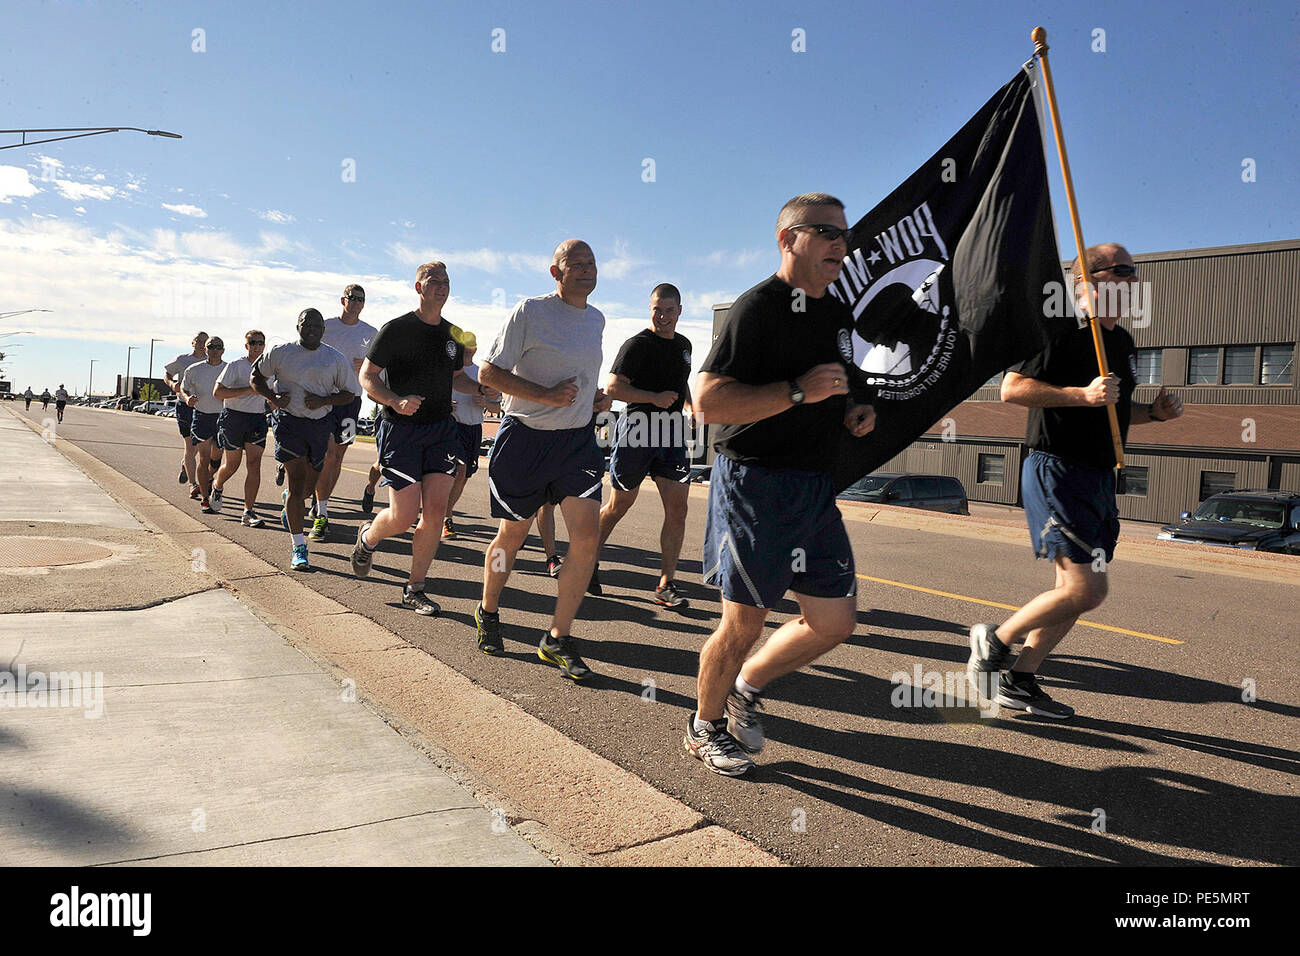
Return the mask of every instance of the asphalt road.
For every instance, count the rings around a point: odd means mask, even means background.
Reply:
[[[826,657],[769,688],[764,721],[769,742],[749,780],[717,778],[682,750],[682,732],[693,702],[699,648],[720,616],[716,592],[699,584],[704,497],[694,488],[680,576],[692,606],[678,613],[654,605],[660,508],[650,485],[602,554],[603,598],[586,598],[574,630],[597,677],[578,687],[538,660],[535,650],[555,589],[536,549],[522,552],[501,603],[507,654],[493,659],[475,651],[472,615],[481,585],[483,552],[493,533],[484,472],[472,479],[458,511],[459,539],[441,544],[428,587],[444,615],[431,621],[400,608],[400,589],[409,560],[409,536],[384,543],[367,581],[353,578],[347,557],[360,517],[358,499],[375,447],[360,444],[350,452],[332,506],[333,541],[313,544],[311,586],[389,629],[581,743],[794,864],[1300,864],[1300,803],[1296,797],[1300,669],[1295,610],[1300,592],[1300,559],[1294,559],[1295,576],[1228,574],[1194,551],[1183,566],[1124,559],[1123,544],[1111,570],[1111,598],[1086,619],[1112,629],[1079,626],[1042,669],[1043,686],[1079,711],[1067,724],[1018,715],[991,720],[943,693],[899,706],[894,674],[925,682],[964,673],[970,623],[1002,620],[1009,612],[984,603],[1021,604],[1052,583],[1049,567],[1034,560],[1027,544],[869,522],[867,506],[843,507],[861,576],[859,625],[853,638]],[[175,478],[182,453],[174,420],[69,407],[59,434],[287,572],[290,545],[275,520],[259,531],[238,525],[238,507],[204,517]],[[279,495],[267,455],[260,498],[265,515],[279,515]],[[227,502],[239,499],[243,473],[228,486]],[[772,617],[777,625],[795,608],[790,602]],[[1243,701],[1243,684],[1253,686],[1256,700]]]

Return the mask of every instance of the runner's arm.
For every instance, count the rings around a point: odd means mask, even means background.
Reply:
[[[608,377],[604,392],[614,400],[621,401],[628,403],[651,404],[662,408],[668,406],[661,403],[663,395],[674,393],[654,392],[635,388],[628,377],[620,374],[611,372]],[[675,393],[673,399],[666,404],[670,405],[676,398]]]
[[[480,368],[479,374],[480,382],[486,387],[507,394],[544,404],[561,407],[572,403],[567,397],[560,401],[560,394],[576,393],[577,389],[572,378],[549,388],[519,377],[513,373],[485,361]]]
[[[1086,386],[1056,386],[1013,371],[1007,371],[1001,384],[1000,397],[1003,402],[1028,407],[1053,407],[1082,406],[1095,407],[1114,403],[1105,401],[1107,378],[1119,381],[1113,374],[1106,378],[1098,377]]]

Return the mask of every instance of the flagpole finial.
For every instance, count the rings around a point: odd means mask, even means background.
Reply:
[[[1049,48],[1047,42],[1047,34],[1045,28],[1040,26],[1034,28],[1031,34],[1031,38],[1035,45],[1034,52],[1036,56],[1041,56],[1047,53]]]

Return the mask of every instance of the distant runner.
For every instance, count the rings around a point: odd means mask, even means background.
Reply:
[[[217,380],[225,366],[223,359],[224,344],[220,337],[214,336],[207,341],[205,361],[192,364],[182,373],[180,396],[192,410],[190,438],[197,457],[196,476],[201,495],[201,509],[206,515],[215,513],[210,500],[213,473],[211,463],[217,455],[217,419],[223,408],[222,402],[214,394]]]
[[[245,337],[247,356],[229,362],[218,377],[214,393],[215,397],[223,401],[224,407],[218,419],[218,443],[224,451],[224,461],[214,480],[210,500],[214,512],[220,513],[223,506],[223,488],[238,469],[243,458],[247,455],[244,488],[244,509],[240,524],[255,528],[264,527],[264,520],[256,514],[257,495],[260,488],[261,464],[267,436],[267,401],[251,385],[252,366],[264,352],[266,340],[261,330],[250,330]]]
[[[190,365],[207,359],[205,348],[208,338],[208,333],[199,330],[193,338],[191,352],[180,355],[164,367],[164,381],[171,390],[178,395],[176,410],[177,427],[184,443],[184,455],[178,482],[183,484],[188,480],[190,484],[190,497],[197,500],[201,497],[198,485],[194,446],[190,440],[192,421],[192,408],[179,398],[181,376]]]
[[[461,449],[460,463],[449,496],[446,516],[443,523],[442,538],[452,539],[456,536],[453,520],[454,506],[459,499],[469,478],[478,470],[484,415],[484,410],[490,406],[500,406],[501,394],[478,384],[478,367],[473,361],[477,346],[476,336],[470,331],[461,334],[461,343],[464,349],[464,373],[475,386],[476,391],[469,394],[458,394],[454,396],[453,414],[456,420]]]
[[[55,394],[57,419],[58,423],[63,423],[64,411],[69,395],[63,384],[60,384]]]

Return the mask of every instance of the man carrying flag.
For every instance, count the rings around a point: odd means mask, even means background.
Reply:
[[[1022,466],[1021,486],[1027,520],[1036,555],[1055,562],[1056,586],[1031,600],[1000,626],[977,624],[971,630],[970,673],[1000,673],[995,702],[1042,717],[1069,719],[1075,710],[1051,698],[1035,681],[1039,665],[1072,628],[1079,615],[1099,606],[1108,593],[1107,572],[1119,534],[1114,450],[1106,406],[1114,405],[1123,441],[1130,424],[1171,420],[1183,414],[1183,402],[1161,389],[1153,405],[1131,403],[1136,381],[1136,354],[1131,334],[1116,324],[1128,295],[1097,295],[1097,317],[1111,374],[1101,378],[1088,324],[1064,332],[1039,353],[1006,373],[1001,386],[1001,400],[1029,408],[1026,445],[1031,449]],[[1090,247],[1084,253],[1090,275],[1112,289],[1137,283],[1137,268],[1125,247],[1110,243]],[[1081,314],[1089,310],[1078,260],[1071,266]],[[1012,645],[1023,645],[1013,662]]]
[[[721,587],[723,618],[701,651],[697,710],[689,717],[683,746],[717,774],[739,777],[755,766],[748,754],[760,752],[765,742],[757,711],[761,693],[770,683],[827,653],[854,633],[857,605],[853,555],[838,507],[830,473],[841,431],[860,438],[874,427],[874,412],[860,372],[853,366],[852,313],[826,290],[839,276],[850,237],[841,201],[823,192],[793,198],[781,209],[775,229],[782,261],[776,274],[743,294],[731,307],[697,379],[694,410],[699,423],[720,425],[710,486],[704,549],[704,579]],[[789,589],[794,591],[802,615],[783,624],[748,662],[746,656],[761,634],[768,614]]]

